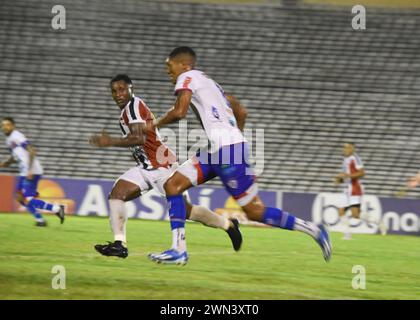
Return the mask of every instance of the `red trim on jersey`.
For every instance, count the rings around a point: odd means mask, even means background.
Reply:
[[[199,163],[195,163],[193,164],[197,171],[197,184],[201,184],[205,182],[204,179],[204,177],[202,169]]]
[[[351,194],[353,196],[361,196],[362,194],[362,189],[359,180],[359,178],[353,178],[355,179],[351,179],[351,189],[352,187]],[[358,171],[354,160],[353,159],[350,163],[349,167],[350,171],[350,174],[353,174],[357,172]]]
[[[141,118],[145,121],[149,120],[149,117],[151,117],[151,113],[149,109],[139,100],[138,108]]]
[[[172,163],[176,162],[176,157],[174,153],[164,144],[159,140],[155,130],[147,133],[145,142],[143,147],[146,154],[151,163],[154,168],[163,167],[167,167]],[[149,108],[143,103],[139,100],[138,106],[140,115],[143,120],[147,122],[153,121],[153,116]],[[158,157],[162,157],[166,161],[162,163],[158,161]]]
[[[128,127],[129,125],[129,120],[127,114],[127,110],[124,110],[123,114],[122,118],[123,116],[123,120]]]
[[[192,91],[192,90],[188,88],[180,88],[174,91],[176,92],[173,94],[177,95],[179,91],[186,90],[190,91],[191,93]]]
[[[241,194],[237,196],[233,196],[234,199],[237,200],[246,196],[249,194],[246,190],[245,192],[244,192]]]

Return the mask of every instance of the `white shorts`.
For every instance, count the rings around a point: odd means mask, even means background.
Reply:
[[[362,197],[363,196],[352,196],[348,193],[342,193],[339,200],[339,208],[346,208],[357,205],[361,205]]]
[[[153,189],[166,198],[164,187],[165,182],[173,175],[178,167],[178,163],[174,163],[171,167],[167,168],[162,167],[154,170],[146,170],[138,166],[132,168],[127,171],[116,180],[114,185],[120,180],[128,181],[140,187],[141,195]],[[189,197],[187,191],[183,193],[189,202]]]
[[[198,164],[198,160],[194,157],[189,159],[182,164],[177,169],[178,172],[189,179],[193,186],[197,186],[205,181],[198,181],[200,180],[199,176],[199,172],[197,168]]]

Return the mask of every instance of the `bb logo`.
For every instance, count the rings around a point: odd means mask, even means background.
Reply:
[[[238,185],[238,184],[237,180],[233,179],[229,180],[228,180],[227,184],[230,188],[235,189],[237,189]]]
[[[220,119],[220,116],[218,111],[216,107],[212,106],[212,112],[213,116],[217,119]]]
[[[319,193],[315,199],[312,208],[312,220],[316,223],[324,223],[329,225],[331,231],[340,232],[345,232],[344,227],[340,222],[338,211],[342,198],[343,194],[337,193]],[[365,195],[362,197],[361,210],[361,215],[368,213],[370,220],[377,221],[381,219],[382,213],[381,205],[378,197],[371,195]],[[350,224],[352,233],[368,233],[373,234],[378,232],[378,226],[375,224],[368,224],[358,219],[350,218]],[[350,212],[345,211],[349,216]]]

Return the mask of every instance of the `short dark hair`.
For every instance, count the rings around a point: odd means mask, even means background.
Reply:
[[[192,48],[187,46],[181,46],[174,49],[173,49],[169,55],[169,58],[174,58],[180,55],[184,54],[188,55],[193,58],[194,63],[196,60],[196,54]]]
[[[110,84],[111,86],[112,84],[113,83],[119,81],[123,81],[128,84],[132,85],[132,81],[130,77],[128,75],[124,74],[118,74],[111,79]]]
[[[4,117],[2,121],[8,121],[12,123],[14,126],[15,124],[15,120],[11,117]]]

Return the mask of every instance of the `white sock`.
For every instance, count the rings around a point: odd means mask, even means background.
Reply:
[[[367,212],[363,212],[361,213],[360,214],[360,220],[367,222],[368,224],[372,224],[379,225],[380,222],[376,219],[372,217],[370,217],[370,216]]]
[[[126,225],[127,217],[125,209],[125,205],[124,201],[117,199],[109,199],[110,209],[110,220],[111,228],[114,234],[114,241],[122,241],[123,244],[126,245]]]
[[[181,253],[185,252],[187,250],[186,249],[185,228],[177,228],[172,230],[172,249],[174,249]]]
[[[294,230],[300,231],[305,233],[315,238],[317,237],[319,233],[319,229],[314,223],[297,218],[295,218]]]
[[[347,236],[348,235],[351,233],[350,230],[350,224],[349,219],[345,213],[340,219],[342,224],[344,228],[344,232]]]
[[[214,212],[203,206],[199,206],[195,205],[192,208],[189,219],[195,221],[199,222],[207,226],[215,228],[218,228],[226,230],[230,227],[230,221],[225,217]]]

